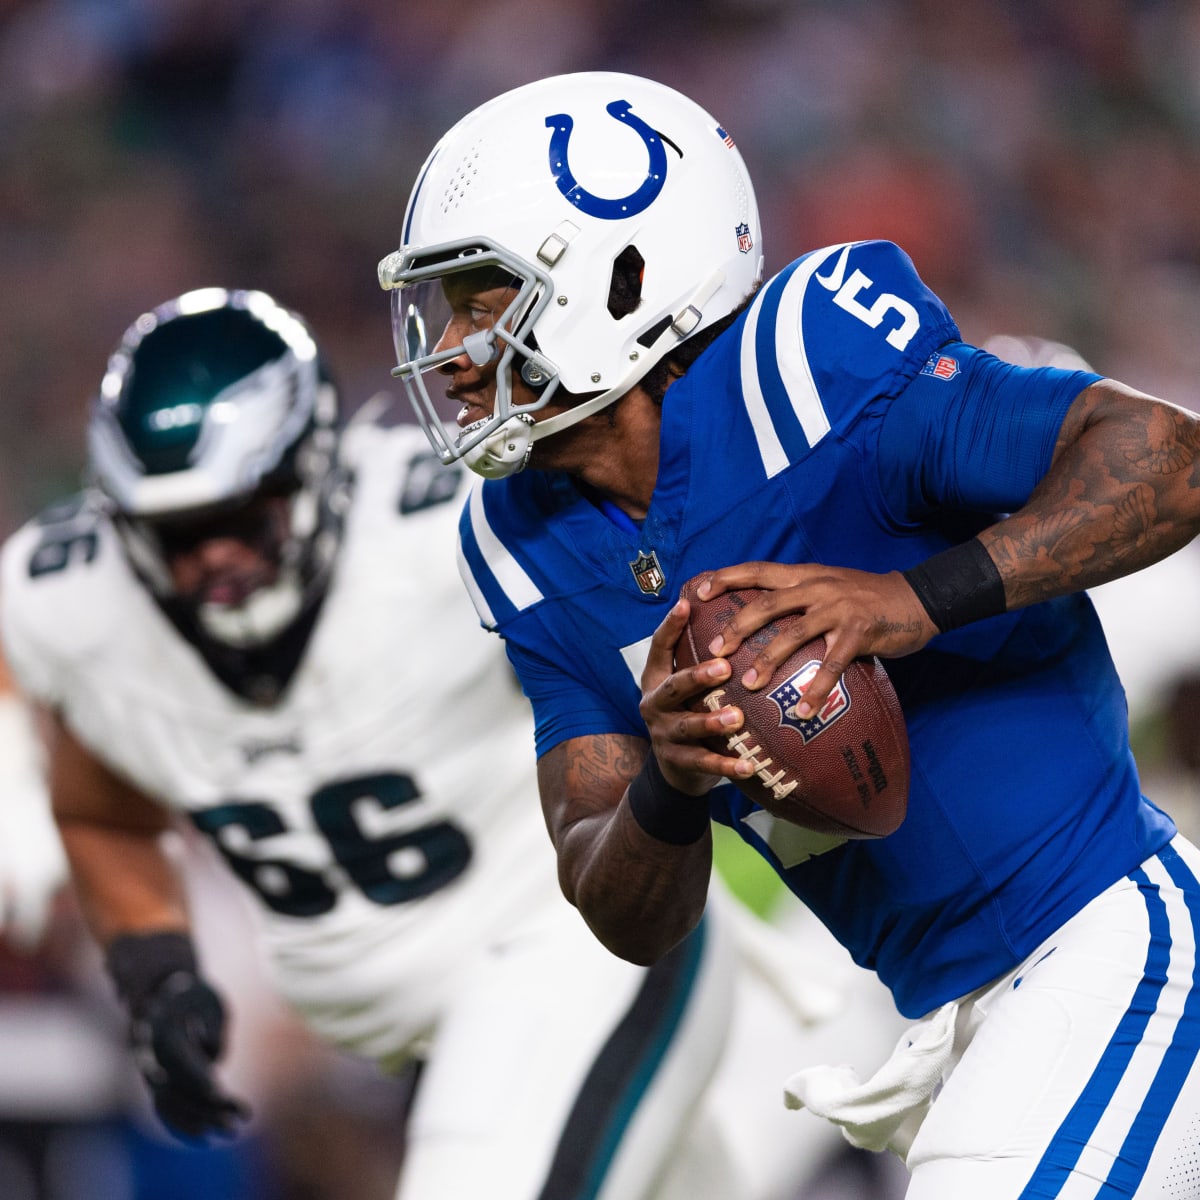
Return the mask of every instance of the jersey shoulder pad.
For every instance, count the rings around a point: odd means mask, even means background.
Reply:
[[[46,699],[59,663],[70,663],[105,643],[114,627],[146,599],[127,565],[108,516],[87,492],[48,508],[6,540],[0,560],[0,616],[6,653],[21,685],[35,697]]]
[[[742,389],[752,421],[767,426],[789,461],[794,461],[831,431],[846,430],[872,403],[895,396],[921,369],[935,349],[960,335],[950,314],[938,297],[921,281],[908,255],[890,241],[869,241],[828,246],[799,258],[765,284],[745,315],[738,345]]]
[[[454,507],[453,502],[466,492],[467,472],[460,464],[443,465],[420,429],[414,425],[383,426],[372,424],[349,427],[343,437],[342,463],[354,478],[356,492],[366,494],[366,504],[400,517],[407,517],[444,506]]]
[[[456,562],[456,527],[461,498],[467,487],[465,468],[442,464],[419,429],[411,426],[360,431],[353,458],[344,460],[354,475],[342,544],[335,570],[333,598],[337,598],[338,623],[354,628],[372,604],[403,608],[419,596],[423,611],[461,609],[460,619],[471,620]]]

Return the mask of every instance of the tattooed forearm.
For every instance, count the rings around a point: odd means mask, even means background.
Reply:
[[[570,764],[579,777],[579,782],[585,786],[593,786],[600,780],[620,779],[623,789],[640,771],[649,750],[648,745],[639,739],[616,735],[598,735],[578,743],[578,750],[571,756]]]
[[[567,899],[577,906],[596,936],[615,954],[641,964],[656,961],[693,928],[704,910],[711,867],[712,839],[707,835],[698,842],[681,848],[650,837],[637,824],[623,800],[629,781],[640,772],[649,743],[627,735],[599,735],[568,740],[539,759],[538,776],[547,827],[558,854],[560,884]]]
[[[1196,466],[1200,453],[1200,433],[1194,415],[1162,404],[1152,409],[1146,420],[1146,442],[1141,447],[1135,444],[1127,447],[1126,454],[1133,471],[1158,475],[1173,475],[1180,471],[1192,469],[1192,486],[1196,484]]]
[[[560,752],[553,752],[542,760],[540,772],[543,790],[551,786],[557,795],[572,798],[572,807],[585,812],[606,811],[612,808],[641,769],[649,745],[641,740],[619,735],[599,735],[568,742]]]
[[[1179,549],[1200,531],[1200,423],[1196,416],[1106,381],[1089,388],[1075,401],[1063,425],[1052,467],[1020,512],[979,535],[1004,579],[1007,606],[1014,608],[1095,585],[1142,568]]]

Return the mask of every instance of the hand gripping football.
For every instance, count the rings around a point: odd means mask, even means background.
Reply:
[[[749,691],[739,682],[760,647],[800,617],[789,613],[769,623],[730,654],[731,678],[692,704],[697,711],[735,705],[745,714],[741,731],[709,740],[713,749],[753,760],[756,774],[734,784],[765,810],[798,826],[851,839],[879,838],[894,832],[906,815],[911,760],[906,728],[896,693],[879,659],[856,659],[840,679],[820,712],[805,720],[796,716],[795,707],[805,683],[815,674],[825,653],[824,638],[817,638],[800,647],[778,667],[766,687]],[[676,649],[677,670],[713,657],[707,647],[737,611],[751,602],[758,589],[742,589],[701,602],[694,592],[704,575],[689,580],[680,592],[691,604],[690,619]]]

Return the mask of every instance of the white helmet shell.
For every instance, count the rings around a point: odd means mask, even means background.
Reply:
[[[501,333],[497,408],[486,430],[473,431],[477,442],[515,413],[542,406],[511,404],[511,364],[518,357],[575,396],[604,394],[602,406],[625,392],[681,340],[735,310],[762,278],[761,233],[755,195],[741,155],[718,121],[688,98],[662,84],[628,74],[592,72],[546,78],[501,95],[467,115],[443,137],[426,161],[409,200],[401,249],[379,265],[382,286],[398,289],[393,308],[399,368],[428,433],[428,417],[413,391],[421,372],[449,357],[444,351],[435,358],[424,336],[426,325],[403,300],[404,290],[468,264],[496,264],[525,284],[521,298],[505,315],[512,338]],[[644,259],[640,301],[632,312],[614,316],[608,307],[615,260],[630,246]]]

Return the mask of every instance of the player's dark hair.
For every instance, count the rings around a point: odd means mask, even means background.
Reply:
[[[683,341],[650,369],[640,382],[642,388],[654,402],[660,405],[670,383],[685,374],[707,348],[732,326],[754,297],[750,296],[731,312]]]

